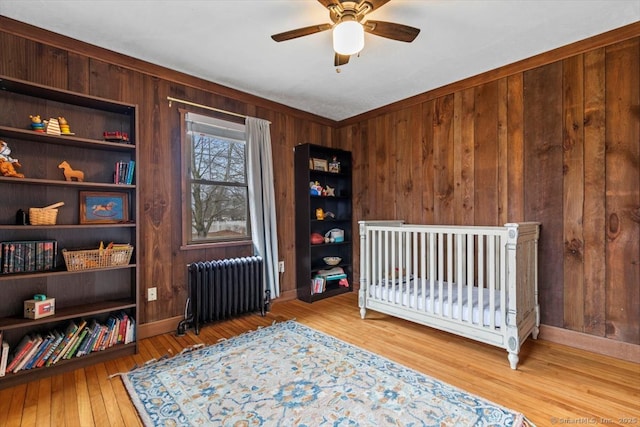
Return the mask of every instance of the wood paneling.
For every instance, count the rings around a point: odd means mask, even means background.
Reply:
[[[564,328],[582,331],[584,323],[584,258],[583,253],[584,243],[582,219],[584,215],[584,131],[583,127],[584,93],[583,55],[578,55],[563,61],[563,94],[564,98],[563,163],[564,183],[563,187],[564,273]]]
[[[606,175],[605,179],[606,191],[606,226],[607,234],[606,257],[607,266],[606,287],[606,336],[627,342],[640,343],[640,275],[640,134],[640,37],[606,48],[606,165]]]
[[[605,205],[603,201],[606,186],[605,147],[605,49],[600,48],[584,54],[584,214],[583,218],[584,254],[584,292],[584,332],[601,337],[605,335],[606,299],[605,296],[606,262]]]
[[[542,222],[539,245],[541,257],[539,280],[541,315],[544,323],[561,327],[563,323],[563,259],[563,216],[562,132],[562,68],[560,63],[554,63],[540,68],[528,71],[524,75],[524,113],[525,167],[524,171],[525,195],[525,219]]]

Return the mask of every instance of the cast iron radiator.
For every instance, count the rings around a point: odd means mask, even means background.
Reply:
[[[195,333],[199,334],[200,324],[226,319],[243,314],[259,311],[264,317],[268,304],[269,298],[269,292],[264,290],[263,269],[263,259],[258,256],[196,262],[188,265],[188,277],[189,297],[186,305],[185,318],[178,326],[177,335],[183,335],[190,323],[195,329]]]

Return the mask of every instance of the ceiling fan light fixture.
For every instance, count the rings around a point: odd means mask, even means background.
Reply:
[[[350,20],[341,22],[334,26],[333,33],[333,47],[335,52],[341,55],[354,55],[361,51],[364,47],[364,28],[360,23],[354,20]]]

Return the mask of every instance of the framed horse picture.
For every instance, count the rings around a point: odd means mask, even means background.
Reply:
[[[80,224],[113,223],[123,223],[129,221],[129,211],[128,194],[121,192],[96,192],[80,191],[80,211],[79,220]]]

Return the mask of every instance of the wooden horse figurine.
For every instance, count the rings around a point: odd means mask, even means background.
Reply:
[[[63,171],[66,181],[72,181],[72,178],[76,178],[77,181],[82,182],[84,181],[84,172],[77,170],[73,170],[67,161],[62,161],[57,167],[64,170]]]

